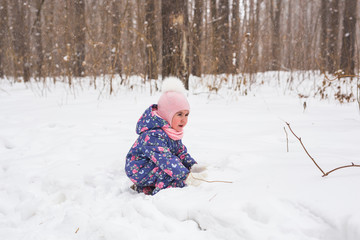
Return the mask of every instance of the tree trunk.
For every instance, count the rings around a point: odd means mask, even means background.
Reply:
[[[254,31],[253,38],[253,55],[251,65],[251,69],[252,69],[251,73],[255,73],[258,71],[259,67],[259,63],[260,63],[258,58],[259,54],[259,39],[260,33],[259,35],[260,16],[260,5],[262,1],[263,0],[257,0],[256,3],[255,15],[253,27],[254,28],[253,33]]]
[[[118,5],[117,1],[112,1],[112,15],[111,22],[112,20],[111,33],[111,63],[112,69],[113,71],[121,76],[122,72],[121,51],[122,53],[121,44],[121,25],[120,14]]]
[[[253,43],[252,42],[252,36],[253,32],[252,31],[251,20],[253,16],[252,14],[253,0],[249,0],[251,1],[244,3],[244,7],[246,12],[247,12],[245,17],[246,23],[246,32],[245,36],[246,42],[245,40],[246,46],[246,58],[244,66],[244,72],[249,73],[251,73],[251,69],[252,47]],[[248,5],[249,2],[249,7]]]
[[[188,71],[188,49],[187,34],[186,32],[187,28],[186,24],[187,20],[185,18],[187,17],[185,13],[187,2],[186,0],[179,0],[174,2],[166,0],[162,0],[161,10],[162,14],[162,30],[163,34],[162,49],[162,77],[173,76],[179,77],[184,83],[185,87],[187,87],[188,79],[189,76]]]
[[[250,4],[249,25],[249,34],[247,38],[248,38],[248,57],[249,73],[252,74],[254,73],[256,68],[255,63],[255,58],[254,60],[255,55],[254,54],[254,50],[256,46],[255,44],[257,36],[257,32],[255,30],[255,17],[256,17],[254,13],[254,0],[250,0]],[[250,75],[250,80],[252,80],[252,75]]]
[[[34,28],[35,48],[37,57],[36,64],[36,75],[39,79],[44,76],[43,75],[42,71],[44,59],[43,47],[42,42],[42,23],[41,18],[42,20],[41,14],[42,8],[45,0],[37,0],[36,5],[36,16]]]
[[[244,56],[244,60],[242,66],[243,67],[242,71],[243,73],[247,73],[248,72],[250,67],[249,56],[249,21],[248,14],[249,16],[248,5],[248,1],[242,1],[242,3],[244,11],[243,17],[242,36],[244,36],[244,44],[245,46],[243,52],[247,54],[241,54]]]
[[[124,61],[125,65],[124,66],[125,74],[128,76],[132,75],[135,68],[135,52],[136,50],[134,44],[135,38],[133,28],[134,27],[133,22],[133,8],[134,6],[132,1],[131,1],[127,3],[129,4],[129,10],[125,13],[126,15],[126,24],[125,41],[125,45],[127,48],[125,52],[126,59]]]
[[[137,27],[136,42],[136,47],[137,51],[136,55],[137,55],[136,67],[137,71],[133,73],[143,76],[145,81],[146,67],[145,50],[145,46],[144,42],[146,41],[144,37],[145,37],[145,31],[144,27],[145,19],[145,3],[143,3],[143,0],[136,0],[137,4],[136,29]]]
[[[239,0],[233,0],[232,7],[232,18],[231,35],[231,39],[232,47],[231,45],[232,52],[231,56],[232,60],[232,71],[234,74],[239,73],[240,63],[240,42],[239,38],[240,36],[240,27],[239,6]]]
[[[73,17],[73,4],[74,4],[72,0],[67,0],[65,1],[64,18],[65,18],[64,25],[64,53],[62,53],[66,56],[63,58],[64,62],[64,68],[62,72],[64,74],[68,77],[68,83],[71,87],[72,83],[72,77],[74,74],[73,70],[74,70],[73,64],[75,61],[73,51],[74,50],[73,45],[74,40],[71,33],[73,32],[73,27],[72,23],[74,22]],[[54,31],[55,33],[57,29],[56,23],[55,22]]]
[[[272,40],[271,38],[272,44],[272,63],[270,71],[271,70],[280,70],[280,58],[281,60],[280,52],[280,48],[281,44],[280,39],[280,24],[281,8],[282,0],[270,0],[270,13],[272,25]]]
[[[354,69],[355,65],[354,56],[355,49],[356,29],[356,20],[357,0],[348,0],[345,2],[345,6],[343,22],[343,30],[342,45],[341,52],[340,67],[344,72],[345,75],[354,75]]]
[[[75,50],[75,60],[74,69],[73,71],[75,76],[79,77],[84,76],[85,50],[85,32],[86,28],[85,17],[85,0],[74,0],[75,10],[75,30],[74,34],[75,40],[74,38]]]
[[[202,36],[201,30],[203,14],[203,1],[201,0],[195,0],[195,4],[194,15],[192,36],[193,38],[193,53],[192,70],[192,74],[195,76],[200,77],[201,75],[201,60],[200,62],[201,56],[201,34]]]
[[[230,43],[229,20],[228,18],[230,14],[229,4],[229,0],[220,0],[219,5],[219,19],[218,32],[220,36],[220,43],[219,48],[220,46],[219,57],[219,69],[218,73],[230,73],[231,71],[231,55],[230,51],[231,47]]]
[[[189,29],[189,21],[188,4],[188,0],[184,0],[184,2],[182,5],[182,10],[184,14],[184,22],[182,34],[181,49],[182,49],[181,54],[181,60],[184,67],[182,76],[182,80],[186,89],[189,89],[189,82],[190,70],[189,66],[190,60],[190,45],[189,36],[190,38]]]
[[[210,28],[211,30],[211,24],[209,24],[210,18],[210,13],[209,9],[210,3],[208,0],[205,0],[203,13],[204,13],[203,34],[202,39],[203,37],[202,46],[201,44],[202,60],[202,73],[207,74],[212,71],[211,70],[211,66],[212,58],[211,56],[212,52],[208,51],[211,50],[211,46],[212,41],[211,37],[211,33]]]
[[[146,74],[149,79],[158,79],[157,64],[158,61],[157,56],[157,54],[156,27],[155,18],[156,14],[155,11],[155,0],[146,0],[146,17],[145,15],[146,23],[145,27],[146,29]]]
[[[46,76],[55,76],[56,74],[54,67],[59,64],[56,60],[55,58],[56,54],[54,52],[54,42],[60,42],[57,38],[55,41],[56,34],[54,30],[54,2],[52,1],[48,1],[44,6],[44,12],[46,12],[47,13],[43,15],[45,27],[44,28],[43,42],[45,53],[45,62],[43,70],[43,75]]]
[[[258,54],[259,42],[258,37],[259,39],[259,32],[258,34],[259,29],[260,13],[260,8],[261,0],[256,1],[256,6],[254,0],[250,0],[249,3],[250,4],[249,9],[249,14],[247,22],[246,46],[246,50],[247,54],[246,59],[246,72],[250,73],[251,74],[256,73],[259,66],[258,65]]]
[[[21,0],[14,0],[13,3],[14,22],[13,25],[13,39],[14,51],[16,55],[15,62],[16,75],[15,77],[19,76],[23,76],[24,83],[30,81],[30,71],[29,52],[30,54],[29,45],[29,40],[28,25],[26,22],[26,18],[27,14],[25,7],[26,7]]]
[[[217,34],[218,24],[218,18],[217,20],[218,15],[217,11],[216,0],[210,0],[211,23],[211,32],[212,50],[211,73],[216,74],[219,72],[219,47],[219,43]]]
[[[292,71],[292,58],[293,60],[292,53],[292,1],[289,1],[288,3],[288,7],[287,26],[287,54],[286,63],[286,67]]]
[[[327,22],[328,24],[327,18],[327,14],[328,10],[327,3],[328,0],[321,0],[320,14],[321,22],[320,42],[320,65],[319,67],[321,71],[325,71],[327,68],[326,59],[327,61],[327,27],[328,29]]]
[[[8,19],[7,4],[7,0],[0,0],[0,78],[2,78],[4,77],[5,67],[5,52],[6,42],[5,40],[7,35],[8,25]]]
[[[328,57],[327,55],[328,69],[329,73],[333,73],[337,70],[338,66],[338,45],[339,23],[339,0],[332,0],[329,4],[329,22],[328,43]]]

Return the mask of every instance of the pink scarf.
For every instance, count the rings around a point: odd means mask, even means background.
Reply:
[[[169,137],[174,140],[178,140],[182,139],[184,132],[182,131],[177,131],[174,129],[168,124],[167,124],[162,127],[162,128]],[[160,117],[158,113],[155,109],[155,111],[153,111],[155,115],[161,118],[161,115]]]
[[[174,140],[178,140],[182,139],[183,135],[183,131],[176,131],[176,130],[172,128],[167,124],[168,125],[163,126],[162,128],[170,138]]]

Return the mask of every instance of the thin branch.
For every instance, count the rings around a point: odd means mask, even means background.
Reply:
[[[209,202],[213,200],[217,195],[217,192],[214,196],[209,199]]]
[[[360,167],[360,165],[356,165],[353,163],[350,165],[342,166],[334,169],[324,174],[323,177],[326,176],[331,173],[337,170],[350,167]]]
[[[325,173],[321,168],[316,162],[313,157],[309,154],[302,141],[301,138],[296,135],[291,128],[289,123],[286,122],[287,125],[289,129],[292,133],[299,141],[306,153],[314,163],[317,167],[323,174],[324,176],[325,174]]]
[[[9,95],[11,94],[5,90],[1,88],[0,87],[0,91],[2,91],[8,94]]]
[[[288,134],[285,127],[284,128],[284,129],[286,136],[287,148],[287,152],[289,152],[289,148],[288,139]]]
[[[203,181],[209,183],[234,183],[231,181],[211,181],[199,178],[194,177],[194,175],[190,173],[194,179],[201,181]]]
[[[325,173],[321,168],[316,162],[313,157],[309,154],[302,141],[301,138],[296,135],[291,128],[289,123],[285,122],[292,133],[299,141],[306,153],[318,168],[323,174],[322,178],[323,177],[327,176],[331,173],[337,170],[345,168],[354,167],[360,167],[360,165],[357,165],[353,163],[351,165],[347,165],[339,167],[336,168],[332,170]]]

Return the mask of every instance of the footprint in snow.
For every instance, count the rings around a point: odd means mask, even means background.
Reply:
[[[1,141],[3,146],[7,149],[13,149],[15,148],[15,144],[14,144],[6,139],[4,138],[0,138]]]

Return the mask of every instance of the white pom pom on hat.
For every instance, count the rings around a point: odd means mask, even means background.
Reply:
[[[179,92],[185,94],[186,92],[183,82],[178,78],[176,77],[169,77],[165,78],[162,84],[162,93],[170,91]]]
[[[162,85],[162,94],[158,101],[158,114],[164,119],[171,125],[172,119],[175,114],[176,113],[183,110],[190,110],[190,106],[185,95],[186,91],[182,82],[179,78],[175,77],[167,77],[164,81]]]

